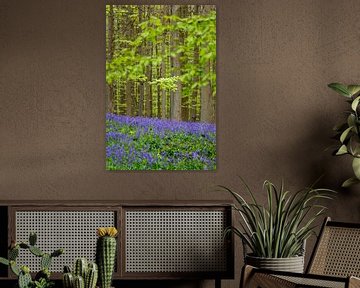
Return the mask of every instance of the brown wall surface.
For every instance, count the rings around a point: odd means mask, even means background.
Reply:
[[[356,0],[305,0],[301,1],[279,0],[216,0],[206,1],[158,0],[155,4],[218,4],[218,168],[216,172],[168,172],[164,171],[144,172],[105,172],[104,120],[105,102],[104,96],[105,84],[105,2],[100,0],[16,0],[0,0],[0,200],[50,199],[79,200],[101,199],[106,200],[191,200],[230,199],[225,193],[214,191],[211,185],[222,184],[236,188],[241,185],[236,175],[244,177],[260,199],[265,200],[261,182],[267,178],[279,184],[282,178],[289,189],[297,189],[309,184],[325,172],[321,185],[339,190],[338,199],[331,204],[328,212],[334,219],[360,222],[359,186],[345,191],[339,188],[342,181],[351,175],[351,164],[346,157],[334,158],[325,148],[331,144],[332,127],[343,118],[343,111],[347,108],[344,100],[326,87],[329,82],[360,83],[360,22],[356,20],[360,14],[360,2]],[[112,1],[121,4],[148,4],[153,1]],[[224,281],[224,287],[237,287],[239,278],[238,272],[235,281]],[[241,253],[237,251],[236,269],[240,271]],[[213,286],[212,282],[197,287]]]

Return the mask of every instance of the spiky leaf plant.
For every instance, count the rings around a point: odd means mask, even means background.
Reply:
[[[280,189],[268,180],[264,181],[264,188],[267,194],[267,201],[266,206],[260,204],[247,184],[242,180],[246,190],[252,201],[247,201],[238,193],[224,186],[219,186],[231,194],[237,203],[232,206],[240,214],[240,227],[233,226],[226,229],[226,234],[231,232],[240,237],[245,245],[247,245],[252,252],[252,256],[270,258],[286,258],[301,255],[304,242],[314,231],[316,219],[325,212],[326,207],[318,204],[318,200],[327,199],[331,199],[334,191],[327,189],[323,189],[305,188],[294,193],[285,190],[282,182]]]
[[[332,83],[327,86],[342,96],[346,97],[346,101],[350,104],[350,108],[347,112],[347,117],[346,122],[343,123],[334,127],[333,130],[337,133],[336,138],[338,138],[340,143],[336,149],[333,154],[339,156],[348,154],[353,157],[352,164],[353,171],[354,173],[354,177],[352,177],[343,182],[342,187],[348,187],[352,185],[360,183],[360,110],[359,106],[360,98],[360,85],[346,85],[339,83]]]

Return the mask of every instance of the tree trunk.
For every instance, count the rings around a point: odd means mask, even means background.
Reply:
[[[171,103],[171,119],[174,120],[181,120],[181,110],[182,84],[180,80],[177,80],[177,88],[176,90],[172,92]],[[180,57],[179,55],[175,55],[172,59],[173,73],[173,77],[177,77],[180,76],[181,68]],[[175,30],[172,34],[172,41],[171,46],[173,50],[176,49],[180,41],[179,37],[180,39],[179,31]],[[172,5],[172,14],[175,15],[180,16],[180,5]]]
[[[107,59],[106,59],[108,63],[112,61],[114,53],[114,10],[113,5],[109,5],[109,11],[107,19],[108,23],[108,33],[107,42],[108,40],[107,47],[108,48],[107,55]],[[107,95],[106,100],[107,98],[107,112],[108,112],[112,113],[114,109],[114,105],[113,101],[114,97],[114,87],[113,83],[107,83],[107,90],[106,88]]]
[[[161,89],[161,118],[165,119],[167,117],[166,113],[167,111],[166,106],[167,108],[167,98],[166,91],[165,89]],[[161,78],[166,78],[166,60],[164,59],[161,63]],[[161,46],[161,51],[162,55],[165,55],[166,36],[167,35],[164,35],[164,40]]]
[[[138,103],[138,116],[143,116],[144,100],[144,82],[142,81],[140,81],[138,85],[138,96],[139,94]],[[139,24],[140,23],[142,23],[143,19],[143,13],[142,8],[146,6],[139,6],[138,15]],[[144,48],[143,45],[140,45],[139,50],[139,55],[143,55]],[[139,26],[139,30],[138,33],[142,32],[141,31]]]
[[[181,95],[181,118],[184,122],[189,120],[189,103],[190,99],[189,98],[189,94],[184,94],[186,95]],[[180,9],[180,16],[183,18],[187,18],[189,14],[188,10],[189,6],[190,5],[182,5]],[[180,31],[179,39],[180,45],[184,45],[184,42],[187,35],[184,31]],[[180,69],[184,66],[183,53],[182,53],[178,56],[180,56]],[[180,73],[181,75],[181,70]]]
[[[199,90],[197,86],[193,91],[192,94],[190,108],[190,119],[191,121],[195,121],[199,119],[197,116],[197,112],[198,94]],[[199,63],[199,48],[197,45],[194,49],[194,66],[197,67],[198,67]],[[198,75],[196,75],[193,80],[194,83],[198,83],[199,82],[199,78]]]
[[[132,84],[129,80],[128,82],[127,80],[125,88],[126,107],[126,115],[131,116],[133,116],[132,105],[133,105],[132,100],[132,90],[133,92]]]
[[[203,122],[214,122],[215,117],[214,119],[215,114],[213,110],[213,99],[211,91],[210,80],[208,80],[207,84],[201,87],[200,91],[201,97],[200,101],[201,101],[200,121]],[[206,75],[210,73],[211,65],[210,61],[206,61],[206,62],[203,68],[204,75]],[[202,11],[206,14],[210,11],[210,7],[209,5],[205,5]],[[208,43],[204,43],[205,46]]]

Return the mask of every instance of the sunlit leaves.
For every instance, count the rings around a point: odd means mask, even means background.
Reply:
[[[154,67],[160,66],[162,62],[168,62],[171,57],[179,57],[182,63],[180,77],[175,81],[181,81],[182,85],[182,95],[185,97],[193,95],[193,90],[211,83],[212,91],[215,96],[216,90],[216,76],[215,65],[210,69],[209,73],[204,73],[204,66],[209,63],[216,63],[216,14],[214,10],[205,15],[190,14],[183,18],[176,15],[164,15],[159,12],[155,12],[148,18],[139,23],[138,16],[138,9],[140,8],[135,5],[126,5],[127,9],[119,8],[118,13],[119,17],[124,15],[133,21],[133,24],[137,31],[135,36],[132,40],[126,35],[120,35],[117,43],[120,48],[115,54],[112,60],[106,64],[106,82],[110,84],[118,80],[131,80],[139,82],[144,82],[148,81],[145,71],[150,64]],[[150,80],[150,85],[159,84],[159,89],[165,89],[172,91],[176,88],[174,78],[171,70],[167,70],[167,77],[163,75],[157,79]],[[150,44],[153,46],[165,46],[164,53],[140,53],[139,48]],[[169,43],[174,32],[181,34],[183,38],[183,42],[179,43],[176,47],[170,47]],[[195,59],[194,51],[198,50],[198,59]],[[107,6],[107,14],[109,9]]]

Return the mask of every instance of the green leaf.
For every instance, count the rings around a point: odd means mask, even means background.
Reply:
[[[355,99],[352,103],[351,106],[352,110],[356,111],[358,105],[360,100],[360,96],[359,96],[356,98]]]
[[[352,165],[353,170],[355,175],[357,178],[358,179],[360,180],[360,158],[355,157],[353,160]]]
[[[332,89],[341,95],[346,97],[349,98],[351,97],[351,93],[348,90],[346,85],[339,83],[332,83],[328,84],[328,87]]]
[[[348,151],[346,145],[342,145],[338,150],[336,153],[336,155],[343,155],[348,153]]]
[[[356,126],[356,116],[352,113],[350,113],[347,119],[347,123],[349,127],[352,126],[353,126],[353,131],[356,133],[358,133],[358,130]]]
[[[5,265],[9,265],[9,260],[5,258],[1,257],[0,258],[0,263]]]
[[[359,136],[355,134],[351,136],[347,147],[348,147],[348,149],[354,157],[359,157],[360,155],[360,140]]]
[[[344,142],[346,139],[346,138],[351,130],[352,130],[353,127],[351,127],[353,126],[349,127],[341,134],[340,139],[340,140],[343,144]]]
[[[18,276],[19,275],[21,271],[19,267],[17,266],[15,261],[10,261],[10,267],[13,273]]]
[[[342,183],[342,187],[347,188],[353,185],[358,184],[360,183],[360,180],[355,177],[353,177],[348,179]]]
[[[354,83],[353,85],[349,85],[347,86],[347,90],[348,90],[351,96],[353,96],[360,92],[360,85],[356,85]]]

